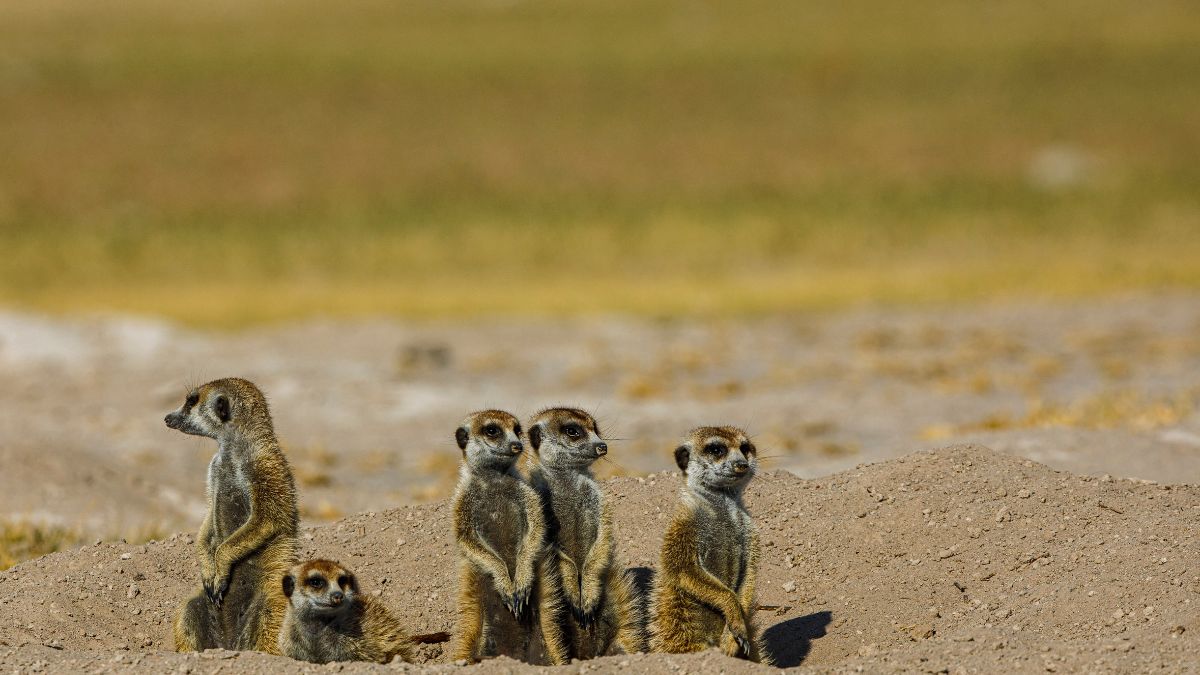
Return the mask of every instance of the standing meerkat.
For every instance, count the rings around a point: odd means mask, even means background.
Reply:
[[[679,506],[664,536],[658,573],[652,590],[651,649],[656,652],[687,653],[718,646],[725,654],[759,662],[768,662],[758,641],[753,623],[755,581],[759,559],[758,537],[741,495],[756,471],[756,449],[745,432],[732,426],[695,428],[675,451],[676,463],[687,477]]]
[[[534,453],[529,459],[529,480],[541,497],[547,525],[546,563],[543,567],[545,593],[561,593],[566,610],[559,618],[560,630],[573,658],[587,659],[606,654],[614,643],[627,653],[645,652],[642,610],[631,582],[616,563],[613,508],[591,471],[591,465],[609,451],[594,417],[585,411],[572,408],[551,408],[538,413],[530,422],[528,434]]]
[[[455,536],[461,555],[458,640],[452,657],[472,662],[501,654],[524,661],[562,663],[562,648],[552,635],[538,641],[534,610],[555,612],[538,588],[535,566],[540,560],[546,531],[539,496],[516,472],[516,461],[523,449],[520,423],[513,415],[495,409],[470,414],[454,434],[463,456],[460,478],[452,503]]]
[[[231,378],[212,381],[190,392],[180,408],[164,417],[167,426],[185,433],[209,437],[218,442],[218,450],[209,464],[207,480],[208,511],[197,534],[197,550],[201,564],[202,588],[181,606],[173,629],[177,651],[200,651],[212,647],[277,653],[277,637],[287,603],[279,582],[295,562],[298,515],[294,479],[276,438],[266,399],[255,385],[243,379]]]
[[[412,660],[412,643],[398,620],[378,600],[361,594],[355,575],[334,561],[318,559],[295,565],[282,581],[282,591],[289,603],[278,639],[279,652],[294,659],[318,663],[338,661],[364,661],[389,664],[397,655],[406,662]]]

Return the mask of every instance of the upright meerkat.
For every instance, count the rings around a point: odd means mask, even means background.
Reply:
[[[282,580],[282,593],[290,600],[278,639],[279,653],[295,659],[318,663],[338,661],[366,661],[389,664],[397,655],[406,662],[412,660],[412,642],[398,620],[378,600],[361,594],[355,575],[334,561],[319,559],[297,564]]]
[[[207,480],[208,511],[197,534],[197,550],[201,564],[202,588],[181,606],[173,629],[177,651],[200,651],[208,648],[249,649],[277,654],[278,634],[287,603],[279,582],[295,562],[298,515],[294,479],[274,433],[266,399],[255,385],[243,379],[231,378],[212,381],[190,392],[181,407],[165,416],[166,426],[184,433],[209,437],[218,441],[218,450],[209,464]]]
[[[631,582],[616,563],[612,501],[607,498],[589,467],[609,451],[594,417],[585,411],[572,408],[550,408],[539,413],[530,421],[528,435],[534,454],[529,457],[529,481],[542,498],[547,526],[547,564],[543,566],[545,593],[561,593],[567,611],[560,615],[560,630],[573,658],[585,659],[606,654],[614,643],[627,653],[645,652],[644,617]]]
[[[538,494],[516,472],[516,460],[523,450],[520,422],[511,414],[495,409],[470,414],[454,434],[463,456],[460,478],[452,503],[455,536],[461,555],[458,640],[452,658],[472,661],[502,655],[530,662],[564,663],[563,650],[555,636],[543,636],[539,641],[534,609],[553,613],[558,610],[540,593],[535,567],[541,560],[546,527]]]
[[[759,559],[759,542],[753,523],[741,496],[756,470],[756,449],[745,432],[732,426],[695,428],[675,451],[676,463],[687,477],[679,506],[664,536],[659,569],[652,591],[650,634],[653,652],[687,653],[718,646],[727,655],[768,663],[759,644],[753,623],[755,581]]]

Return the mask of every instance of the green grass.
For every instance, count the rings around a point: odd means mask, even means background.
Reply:
[[[1200,287],[1200,26],[1188,2],[964,2],[720,3],[609,0],[494,2],[224,0],[187,6],[142,0],[0,4],[0,304],[55,311],[116,310],[161,314],[201,324],[244,324],[320,313],[434,315],[629,311],[655,314],[757,312],[875,302],[929,302]],[[1038,184],[1030,167],[1056,149],[1079,169],[1061,185]]]

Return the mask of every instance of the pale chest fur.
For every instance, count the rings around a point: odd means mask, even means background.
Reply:
[[[558,548],[578,564],[582,564],[597,539],[604,498],[600,485],[590,476],[582,473],[566,473],[544,475],[544,490],[549,494],[542,494],[549,505],[547,534]]]
[[[749,556],[750,535],[753,530],[753,524],[744,508],[733,499],[723,499],[718,503],[705,505],[705,517],[699,521],[698,544],[700,561],[703,567],[733,590],[739,590],[744,580]]]
[[[528,488],[513,477],[506,474],[497,474],[493,476],[475,477],[463,495],[464,507],[470,510],[472,522],[480,539],[512,566],[516,559],[521,542],[528,528],[528,523],[524,508],[524,502],[520,497],[521,491]]]
[[[289,616],[285,630],[291,641],[289,650],[294,657],[317,663],[354,660],[356,656],[356,640],[350,636],[355,633],[361,638],[361,628],[336,621],[331,622],[319,619],[296,619]]]
[[[217,541],[222,541],[249,520],[251,509],[250,485],[253,478],[251,470],[251,460],[249,452],[239,452],[234,448],[223,446],[213,458],[209,464],[208,483],[209,499],[212,511],[212,526]]]

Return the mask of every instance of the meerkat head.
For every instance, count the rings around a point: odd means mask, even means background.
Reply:
[[[168,427],[185,433],[218,439],[236,430],[244,432],[254,428],[270,430],[270,417],[267,402],[260,390],[251,382],[238,378],[225,378],[207,383],[189,392],[180,408],[166,415],[164,421]]]
[[[334,561],[318,559],[296,564],[282,580],[282,589],[292,608],[304,616],[327,616],[340,613],[353,604],[359,592],[358,584],[355,575]]]
[[[521,425],[518,419],[509,413],[497,410],[486,410],[473,413],[465,418],[455,433],[455,439],[467,464],[471,466],[505,469],[513,464],[524,448],[521,438],[522,432]]]
[[[608,452],[608,446],[602,438],[596,421],[592,415],[583,410],[571,408],[550,408],[538,413],[530,422],[528,433],[531,446],[544,465],[566,467],[587,467]]]
[[[724,490],[743,487],[756,472],[757,464],[757,450],[747,434],[739,428],[728,426],[702,427],[691,430],[684,443],[674,450],[675,461],[687,478],[689,484],[714,489]]]

